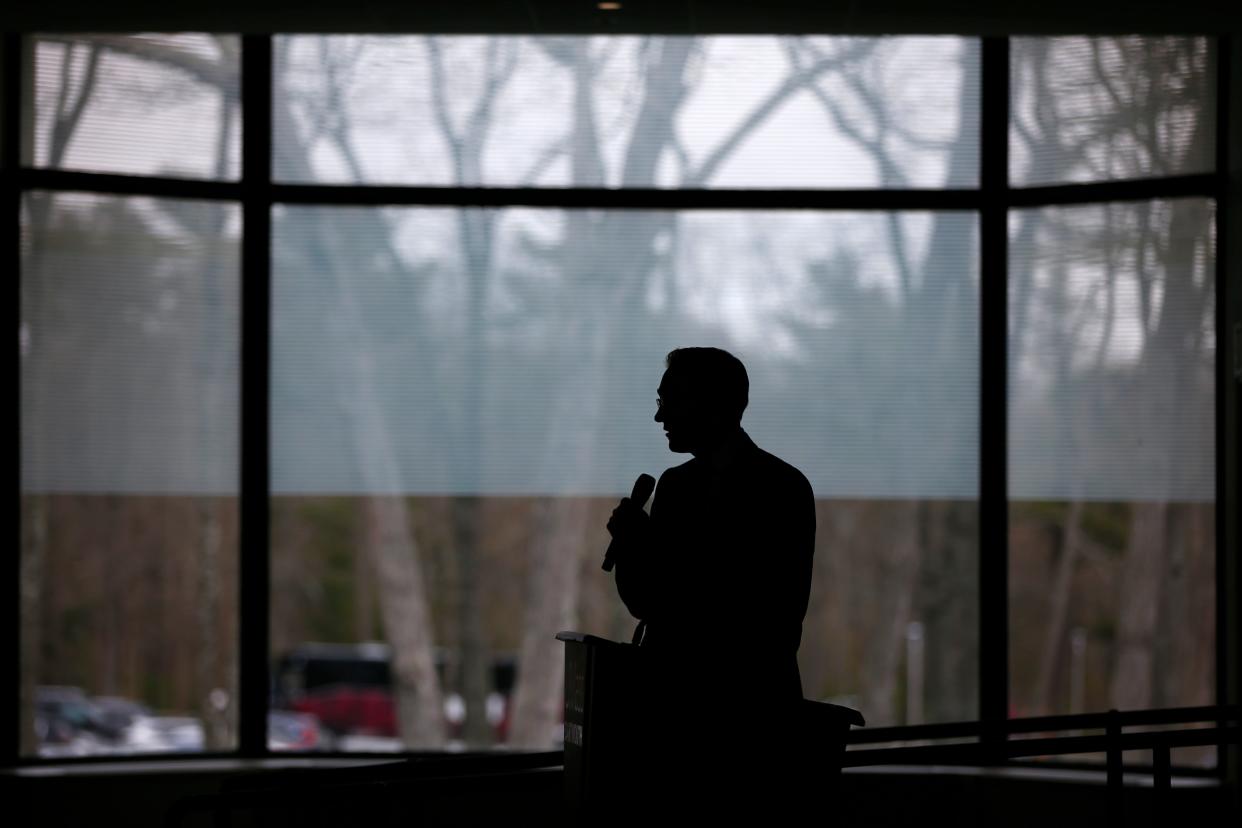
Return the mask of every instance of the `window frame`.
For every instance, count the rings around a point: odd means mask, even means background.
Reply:
[[[979,296],[978,693],[984,745],[1004,742],[1009,699],[1008,290],[1008,220],[1010,209],[1196,196],[1215,200],[1217,229],[1216,253],[1216,703],[1226,703],[1238,654],[1230,651],[1234,636],[1237,566],[1225,556],[1231,528],[1227,505],[1238,498],[1227,447],[1237,441],[1237,423],[1229,420],[1232,368],[1227,256],[1231,76],[1234,61],[1228,36],[1207,36],[1216,95],[1216,158],[1212,172],[1141,179],[1016,187],[1009,182],[1010,36],[981,36],[979,178],[973,188],[933,189],[701,190],[465,187],[291,184],[272,181],[272,34],[241,35],[241,178],[233,182],[31,168],[21,166],[23,101],[29,86],[31,34],[4,34],[0,80],[3,84],[2,163],[10,273],[20,273],[20,198],[29,189],[218,200],[242,206],[239,539],[238,745],[234,751],[193,754],[189,757],[271,758],[266,731],[269,686],[270,547],[271,213],[277,204],[491,207],[514,206],[626,209],[970,210],[978,215],[980,262]],[[10,610],[0,622],[0,653],[8,710],[0,734],[7,765],[32,765],[51,761],[20,755],[19,702],[21,551],[10,567]],[[20,494],[20,431],[10,446]],[[15,280],[14,324],[21,324],[20,279]],[[1224,752],[1209,775],[1226,776]],[[20,356],[11,381],[20,393]],[[915,740],[924,724],[902,728]],[[20,536],[20,509],[14,522]]]

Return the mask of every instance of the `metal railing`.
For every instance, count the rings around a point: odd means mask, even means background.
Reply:
[[[1168,799],[1172,776],[1170,750],[1179,747],[1242,744],[1242,706],[1197,707],[1021,718],[995,723],[977,721],[850,730],[847,746],[916,741],[925,744],[846,749],[841,767],[900,765],[1002,765],[1016,758],[1098,752],[1106,754],[1109,825],[1122,825],[1123,752],[1138,750],[1153,750],[1153,815],[1159,825],[1169,816]],[[558,768],[560,753],[404,758],[390,755],[391,764],[324,771],[248,775],[226,783],[221,793],[185,797],[168,812],[166,825],[179,826],[192,814],[212,814],[219,824],[227,824],[230,811],[279,808],[297,800],[303,802],[358,801],[358,795],[406,797],[413,788],[514,776]],[[1011,739],[1014,735],[1068,731],[1075,733],[1101,729],[1103,734]],[[1205,724],[1209,727],[1124,733],[1128,727]],[[927,744],[936,740],[975,739],[965,743]]]
[[[1122,754],[1127,751],[1152,750],[1153,810],[1157,825],[1167,817],[1172,775],[1171,750],[1180,747],[1242,745],[1242,705],[1225,705],[1147,710],[1019,718],[996,722],[977,721],[853,730],[847,738],[847,746],[893,742],[926,741],[972,738],[977,741],[946,744],[926,744],[845,750],[842,767],[855,767],[910,764],[919,765],[999,765],[1018,758],[1093,753],[1105,753],[1109,823],[1120,826],[1122,815],[1123,777]],[[1075,735],[1011,739],[1014,735],[1063,731],[1081,732],[1087,730],[1104,730],[1101,735]],[[1206,723],[1212,726],[1159,731],[1123,732],[1124,728]]]

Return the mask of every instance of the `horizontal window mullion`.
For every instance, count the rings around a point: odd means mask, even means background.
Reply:
[[[1216,198],[1222,185],[1220,178],[1215,172],[1147,179],[1065,184],[1015,188],[1008,189],[1008,202],[1011,207],[1027,207],[1195,196]]]
[[[145,195],[161,197],[227,200],[241,200],[243,193],[241,182],[200,180],[107,173],[99,173],[27,168],[19,171],[17,177],[19,187],[23,190],[44,190],[75,191],[117,195]]]
[[[438,187],[273,184],[271,188],[273,202],[306,204],[364,205],[420,205],[493,207],[512,206],[617,209],[803,209],[886,210],[977,209],[980,195],[974,190],[722,190]]]
[[[972,189],[926,190],[720,190],[449,187],[273,184],[264,187],[273,202],[346,205],[527,206],[639,209],[825,209],[860,210],[979,209],[982,193]],[[241,200],[245,192],[240,181],[217,181],[27,168],[17,172],[20,189],[72,190],[125,195]],[[1023,207],[1193,196],[1217,197],[1221,184],[1218,174],[1208,173],[1153,179],[1083,183],[1008,189],[1009,207]]]

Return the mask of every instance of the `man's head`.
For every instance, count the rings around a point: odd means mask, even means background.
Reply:
[[[749,383],[746,370],[741,361],[726,351],[717,348],[693,347],[674,349],[666,357],[666,370],[660,383],[655,421],[662,423],[668,436],[670,451],[699,454],[712,448],[737,430],[748,401]]]

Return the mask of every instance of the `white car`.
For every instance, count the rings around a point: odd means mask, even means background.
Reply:
[[[205,748],[205,732],[201,721],[195,717],[175,716],[137,716],[127,730],[124,748],[125,752],[140,753],[192,752],[201,751]]]

